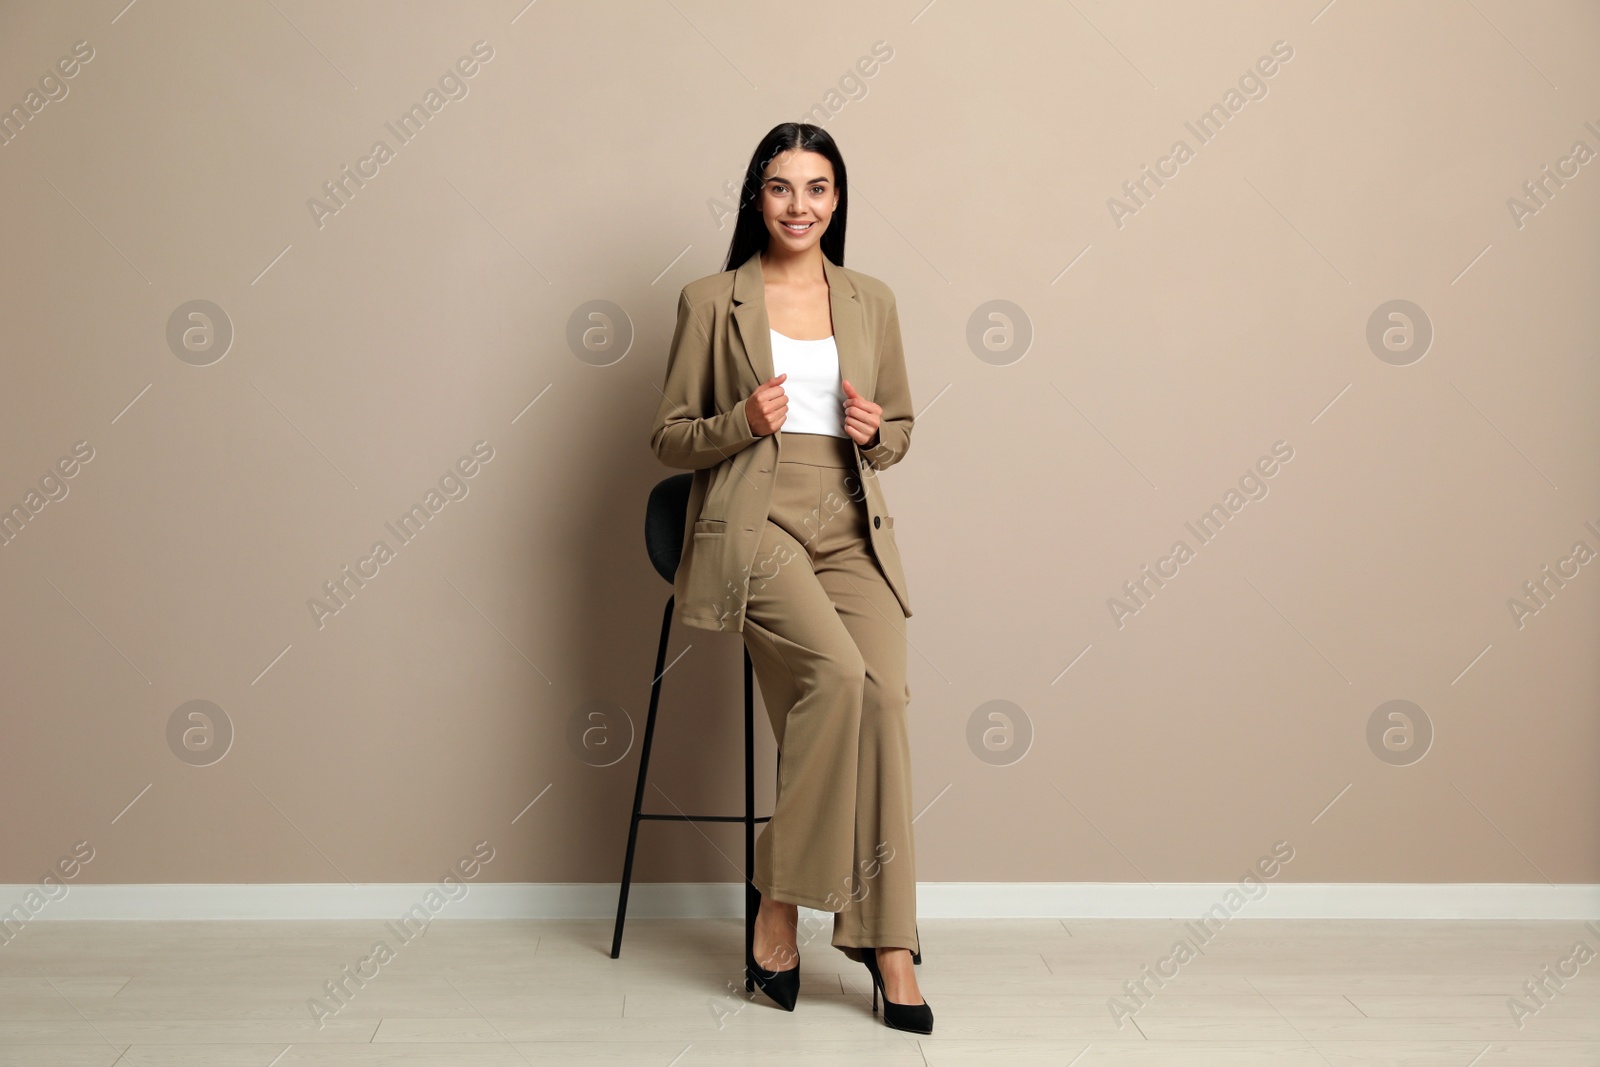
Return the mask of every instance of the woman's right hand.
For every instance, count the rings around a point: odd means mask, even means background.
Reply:
[[[745,414],[752,432],[757,437],[770,435],[778,431],[786,419],[787,409],[787,397],[781,385],[787,374],[780,374],[758,387],[745,402]]]

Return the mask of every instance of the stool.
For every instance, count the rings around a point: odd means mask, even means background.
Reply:
[[[619,958],[638,832],[641,820],[669,820],[695,822],[742,822],[745,827],[745,953],[752,951],[757,893],[751,880],[755,842],[755,824],[770,821],[771,816],[754,816],[753,696],[754,692],[752,664],[747,648],[743,656],[744,782],[745,804],[744,815],[698,815],[643,813],[642,806],[675,603],[675,593],[666,601],[645,729],[642,742],[639,771],[628,836],[611,958]],[[693,477],[689,472],[665,478],[651,490],[647,506],[645,529],[647,551],[653,565],[665,580],[672,584],[682,555],[688,499]],[[753,991],[753,981],[747,977],[746,990]]]

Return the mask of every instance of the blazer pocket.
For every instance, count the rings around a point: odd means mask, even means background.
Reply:
[[[722,534],[726,532],[727,526],[726,520],[718,519],[698,519],[693,526],[695,535],[706,534]]]

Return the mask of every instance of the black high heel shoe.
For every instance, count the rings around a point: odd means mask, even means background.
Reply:
[[[924,1034],[931,1034],[933,1026],[933,1014],[928,1004],[901,1004],[891,1001],[887,996],[881,973],[877,965],[875,948],[869,947],[863,949],[864,962],[868,969],[873,982],[873,1010],[876,1015],[880,991],[883,999],[883,1015],[886,1025],[899,1030]]]
[[[747,953],[746,976],[783,1010],[794,1012],[800,986],[800,966],[798,960],[793,968],[780,971],[767,971],[759,966],[752,953]]]
[[[747,950],[746,977],[781,1008],[786,1011],[794,1012],[800,986],[800,964],[798,958],[794,967],[779,971],[768,971],[761,967],[753,956],[753,945]],[[760,895],[757,889],[756,898],[759,908]]]

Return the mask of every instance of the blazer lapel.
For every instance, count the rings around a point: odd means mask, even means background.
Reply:
[[[871,354],[868,350],[863,311],[856,288],[843,269],[824,256],[823,262],[830,289],[830,306],[835,340],[842,379],[849,380],[855,390],[872,400],[873,382],[863,380],[868,369]]]
[[[849,380],[853,388],[871,400],[874,383],[865,379],[870,362],[863,312],[857,290],[843,269],[824,256],[823,265],[829,288],[830,311],[842,378]],[[758,252],[751,255],[735,272],[732,315],[741,347],[759,383],[764,383],[774,376],[763,275]]]
[[[764,297],[764,279],[760,264],[760,252],[752,254],[737,270],[734,281],[732,314],[741,346],[759,384],[764,383],[774,376],[768,322]]]

